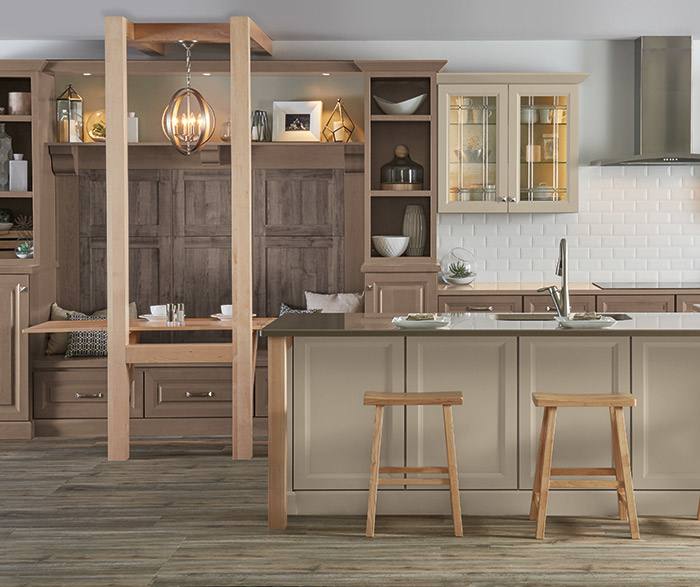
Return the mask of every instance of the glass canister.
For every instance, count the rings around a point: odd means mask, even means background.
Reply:
[[[459,247],[455,247],[442,257],[440,262],[441,268],[441,277],[446,283],[454,285],[467,285],[474,281],[476,274],[473,270],[475,259],[473,250]]]
[[[381,167],[380,173],[382,190],[422,190],[423,186],[424,170],[422,166],[411,159],[408,147],[402,144],[398,144],[394,149],[394,158],[389,162]]]
[[[271,131],[268,113],[262,110],[255,110],[252,115],[251,124],[251,140],[258,142],[265,142],[270,140],[271,135]]]
[[[69,85],[63,93],[57,98],[56,104],[57,137],[59,142],[72,143],[83,143],[83,98]]]

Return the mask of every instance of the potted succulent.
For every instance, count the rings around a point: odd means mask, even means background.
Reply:
[[[455,261],[449,265],[445,276],[448,282],[458,285],[466,285],[470,283],[474,280],[476,274],[470,271],[468,267],[461,261]]]
[[[33,241],[23,241],[16,247],[15,252],[17,259],[26,259],[33,258],[34,250]]]

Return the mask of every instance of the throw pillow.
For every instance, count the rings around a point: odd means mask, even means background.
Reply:
[[[65,357],[100,357],[107,356],[107,331],[76,331],[70,332]],[[89,316],[81,313],[75,312],[70,314],[69,320],[81,321],[101,319],[103,317],[96,314]]]
[[[286,314],[309,314],[318,313],[322,310],[318,309],[310,309],[296,308],[282,302],[280,308],[279,315],[280,317]]]
[[[305,293],[307,309],[317,309],[324,313],[357,313],[362,311],[364,298],[364,294],[356,293],[347,293],[325,294],[306,291]]]
[[[65,355],[69,338],[69,333],[51,333],[48,337],[46,351],[46,355]],[[80,312],[71,310],[67,310],[61,307],[57,303],[52,303],[50,313],[50,320],[69,320],[71,314],[84,314]],[[97,311],[92,314],[92,319],[105,319],[107,315],[107,310],[103,309]],[[131,319],[136,319],[138,314],[135,302],[129,304],[129,314]]]

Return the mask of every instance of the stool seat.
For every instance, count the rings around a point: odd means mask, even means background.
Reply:
[[[402,393],[380,392],[365,392],[363,405],[387,406],[398,405],[410,406],[427,405],[440,405],[444,406],[453,405],[463,405],[463,396],[462,392],[420,392]]]
[[[534,393],[532,396],[534,405],[538,407],[632,407],[636,406],[636,397],[630,394],[564,394],[542,393]]]

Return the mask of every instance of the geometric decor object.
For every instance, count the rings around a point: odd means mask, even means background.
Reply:
[[[355,125],[342,103],[341,98],[338,98],[335,106],[331,114],[323,129],[322,133],[327,142],[341,142],[346,143],[350,141],[355,129]]]
[[[162,126],[164,134],[180,153],[189,155],[197,151],[212,137],[215,126],[215,115],[213,109],[200,92],[191,87],[191,48],[197,41],[180,41],[186,52],[186,86],[175,92],[164,110],[162,118]]]

